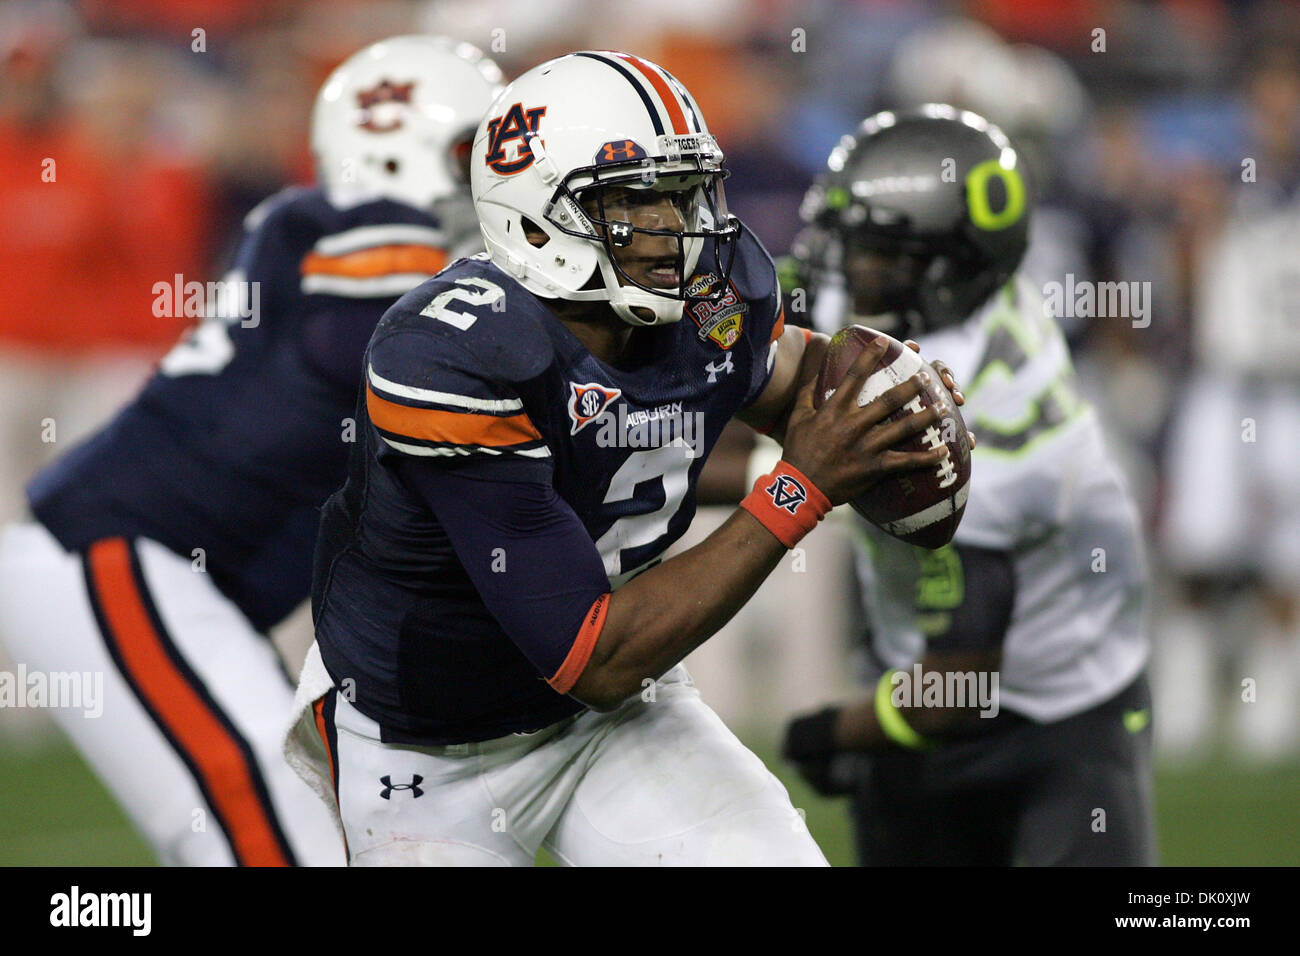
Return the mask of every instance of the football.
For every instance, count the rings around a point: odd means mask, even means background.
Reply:
[[[924,368],[932,375],[929,385],[907,405],[896,411],[885,421],[900,420],[928,406],[940,405],[948,409],[940,422],[896,447],[901,451],[923,451],[945,443],[950,455],[935,468],[910,471],[885,479],[850,503],[864,518],[895,538],[933,550],[950,542],[961,520],[968,495],[971,466],[971,448],[968,434],[957,404],[935,370],[920,356],[895,338],[857,324],[840,330],[832,337],[818,377],[814,402],[818,408],[832,395],[862,350],[880,335],[889,341],[888,349],[858,395],[860,407]]]

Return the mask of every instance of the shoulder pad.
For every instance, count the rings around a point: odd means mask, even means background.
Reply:
[[[488,375],[507,382],[523,382],[540,374],[553,361],[553,346],[545,328],[545,307],[538,299],[489,261],[470,258],[461,260],[401,298],[381,323],[378,335],[402,328],[418,328],[443,344],[443,351],[463,356]]]
[[[459,288],[454,281],[440,278],[426,283],[395,306],[380,324],[366,356],[366,399],[369,418],[390,452],[430,457],[475,456],[550,457],[538,428],[532,423],[516,388],[516,369],[478,353],[469,334],[479,321],[468,309],[482,308],[483,303],[470,303],[450,321],[413,311],[404,303],[419,304]],[[465,321],[469,327],[460,331],[455,322]]]
[[[308,231],[308,249],[300,262],[301,288],[304,294],[322,293],[347,298],[396,298],[440,271],[448,263],[448,238],[433,217],[421,210],[388,199],[378,200],[340,210],[329,204],[323,194],[314,190],[313,202],[300,204],[298,227]]]
[[[245,215],[243,222],[243,226],[246,231],[253,232],[259,229],[267,218],[273,213],[284,209],[314,191],[302,186],[290,186],[264,199]]]

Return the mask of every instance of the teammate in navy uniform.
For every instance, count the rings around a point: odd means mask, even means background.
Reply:
[[[944,452],[901,453],[889,447],[936,419],[932,409],[886,427],[876,423],[918,391],[919,381],[906,382],[864,408],[838,395],[813,413],[811,391],[826,339],[784,329],[774,266],[760,244],[724,207],[720,153],[690,95],[661,67],[627,54],[583,52],[538,65],[506,89],[482,121],[471,158],[473,195],[489,254],[460,261],[400,300],[383,318],[368,348],[363,413],[347,486],[327,504],[318,550],[314,600],[318,634],[299,688],[300,719],[287,742],[289,757],[339,810],[354,865],[531,864],[540,845],[567,864],[825,864],[780,784],[701,701],[679,661],[738,610],[793,544],[831,508],[892,471],[934,464]],[[786,456],[723,527],[695,549],[660,562],[695,514],[694,484],[723,426],[737,414],[784,437]],[[864,381],[882,352],[873,347],[849,376]]]
[[[185,557],[202,548],[210,578],[260,632],[279,622],[299,604],[310,587],[311,556],[321,504],[336,487],[346,467],[348,430],[365,343],[391,297],[313,289],[314,280],[348,275],[370,256],[390,269],[403,259],[406,276],[429,276],[445,265],[447,237],[432,214],[387,198],[338,210],[320,188],[291,188],[263,202],[246,220],[247,234],[226,283],[236,297],[257,285],[259,308],[247,321],[236,312],[208,319],[165,357],[137,397],[102,430],[34,478],[27,489],[33,514],[68,550],[87,551],[97,542],[120,537],[151,539]],[[319,249],[343,248],[347,250],[326,256]]]
[[[330,77],[317,99],[312,132],[321,186],[286,190],[250,212],[233,271],[218,286],[207,318],[165,358],[138,396],[97,434],[34,478],[27,491],[37,523],[8,530],[0,570],[0,625],[11,653],[30,668],[107,674],[103,715],[94,720],[54,711],[165,863],[258,865],[342,863],[342,846],[330,817],[284,762],[279,743],[292,704],[292,686],[265,634],[307,598],[320,505],[344,479],[364,347],[383,311],[401,294],[440,270],[454,253],[478,247],[464,171],[470,137],[499,86],[500,72],[476,50],[439,37],[395,37],[359,52]]]

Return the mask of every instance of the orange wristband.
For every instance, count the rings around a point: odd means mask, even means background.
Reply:
[[[741,507],[750,512],[787,548],[793,548],[831,509],[830,502],[803,473],[782,459],[770,473],[759,478],[750,493],[741,503]]]

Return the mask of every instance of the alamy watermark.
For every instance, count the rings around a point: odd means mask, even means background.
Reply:
[[[243,328],[256,328],[260,323],[260,282],[246,280],[240,270],[233,270],[220,281],[200,282],[196,280],[186,281],[182,273],[175,274],[170,281],[158,281],[152,287],[153,298],[152,313],[157,318],[218,318],[233,322],[238,320]]]
[[[78,885],[71,885],[69,892],[53,894],[50,899],[51,910],[49,920],[52,927],[109,927],[130,928],[133,936],[148,936],[151,931],[152,894],[148,892],[83,892]]]
[[[682,402],[672,402],[650,409],[629,410],[625,404],[620,403],[615,409],[605,412],[597,423],[596,445],[603,448],[621,448],[648,449],[680,444],[688,450],[686,457],[695,458],[703,454],[704,433],[704,412],[684,412]]]
[[[103,684],[104,676],[102,672],[29,671],[25,664],[19,663],[15,672],[0,671],[0,708],[50,708],[81,709],[86,718],[99,718],[103,711]]]
[[[1044,310],[1048,315],[1060,318],[1129,318],[1134,328],[1147,328],[1151,321],[1152,283],[1148,281],[1095,282],[1077,279],[1073,273],[1066,273],[1065,283],[1052,281],[1043,286]]]
[[[911,671],[896,670],[891,677],[891,702],[895,708],[974,708],[978,705],[980,718],[994,718],[1000,712],[999,695],[999,674],[995,671],[923,671],[920,662],[913,664]]]

